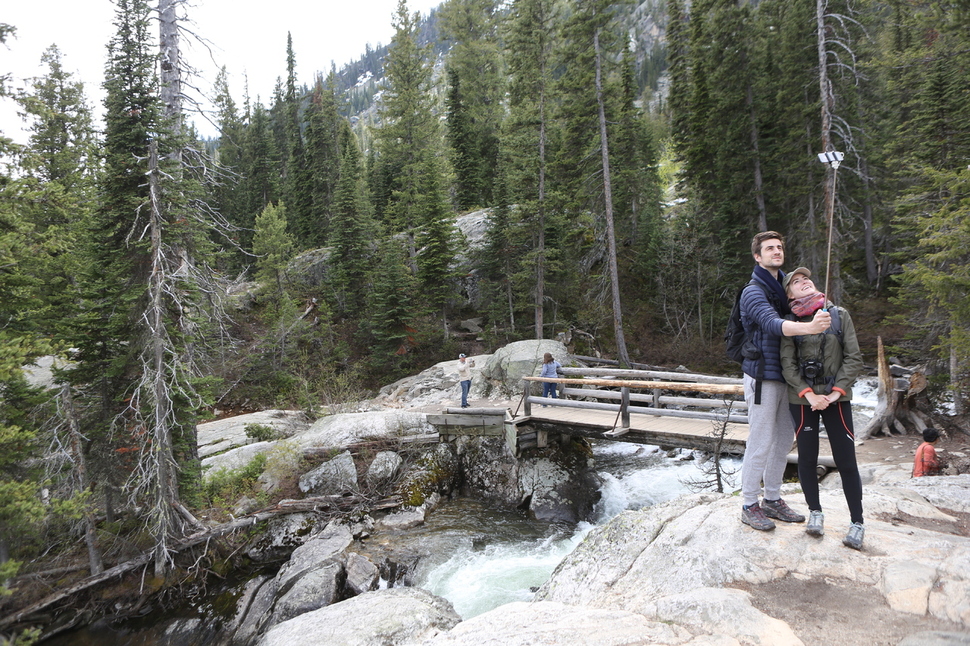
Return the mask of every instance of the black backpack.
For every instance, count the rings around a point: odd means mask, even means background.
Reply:
[[[765,291],[766,296],[769,296],[768,292],[762,284],[753,279],[737,292],[736,296],[724,335],[724,339],[727,356],[732,360],[740,364],[745,358],[754,359],[760,359],[760,350],[753,339],[748,339],[741,319],[741,309],[740,302],[742,293],[747,286],[756,285]]]
[[[765,361],[756,339],[747,337],[741,318],[741,310],[740,301],[744,289],[754,284],[764,291],[767,298],[774,305],[773,297],[762,284],[753,279],[737,292],[724,336],[726,351],[729,358],[740,364],[746,359],[758,360],[754,404],[761,404],[761,386],[765,369]]]

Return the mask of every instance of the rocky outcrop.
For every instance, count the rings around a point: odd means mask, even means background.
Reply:
[[[798,598],[798,587],[804,586],[809,596],[816,585],[860,584],[880,595],[892,613],[934,617],[939,631],[915,632],[902,644],[957,643],[970,627],[970,538],[920,528],[920,522],[904,524],[893,521],[903,516],[932,521],[970,508],[970,475],[909,481],[906,487],[876,483],[866,490],[867,534],[863,551],[853,551],[840,544],[848,519],[840,491],[822,491],[822,504],[826,511],[826,535],[820,539],[807,536],[802,525],[781,524],[772,532],[756,532],[739,523],[736,496],[696,493],[644,510],[623,513],[593,532],[567,557],[532,601],[511,603],[461,622],[445,601],[413,588],[368,592],[280,623],[266,634],[260,644],[393,644],[403,646],[530,646],[538,643],[607,645],[620,644],[723,645],[808,643],[781,617],[758,608],[748,590],[785,579],[792,597],[776,601],[782,606],[814,603],[814,597]],[[785,493],[795,502],[799,496],[790,484]]]
[[[447,443],[440,443],[422,454],[407,470],[397,487],[404,505],[414,507],[421,506],[432,494],[448,495],[457,489],[460,477],[459,462],[454,446]]]
[[[304,412],[288,410],[267,410],[199,424],[197,430],[199,453],[200,458],[206,458],[233,448],[253,443],[246,433],[247,426],[255,425],[265,426],[273,429],[282,439],[304,431],[311,425]]]
[[[366,473],[365,479],[369,487],[373,489],[379,489],[389,484],[396,478],[403,463],[402,458],[396,452],[390,451],[382,451],[377,454],[369,466]]]
[[[822,504],[826,511],[826,535],[819,540],[805,535],[804,526],[781,524],[772,532],[755,532],[738,522],[738,503],[736,497],[707,494],[685,496],[665,504],[635,512],[625,512],[592,533],[559,567],[550,581],[541,588],[536,598],[576,606],[619,609],[637,613],[655,621],[674,621],[692,631],[731,636],[743,643],[802,643],[796,639],[778,640],[783,631],[776,620],[747,605],[744,593],[725,591],[730,585],[758,585],[789,577],[802,581],[847,579],[877,587],[892,610],[933,617],[970,628],[970,538],[882,521],[904,514],[926,519],[938,518],[945,513],[911,489],[866,490],[867,535],[864,549],[858,552],[842,547],[841,540],[849,521],[841,491],[823,491]],[[945,505],[960,505],[957,492],[961,490],[965,502],[970,481],[945,485],[955,495],[939,499]],[[716,610],[727,592],[735,608],[729,614]]]
[[[331,270],[329,261],[333,251],[330,247],[306,250],[289,261],[285,269],[285,277],[287,281],[311,287],[320,287],[326,282]]]
[[[327,607],[303,615],[274,627],[259,641],[259,646],[318,646],[322,644],[329,646],[382,646],[418,643],[424,638],[450,628],[459,622],[460,618],[447,601],[418,588],[394,588],[366,593]]]
[[[523,390],[522,376],[537,376],[540,370],[544,353],[549,352],[564,365],[577,363],[570,359],[566,347],[560,341],[546,340],[526,340],[512,343],[500,349],[494,354],[468,357],[476,363],[472,370],[472,384],[469,396],[471,400],[482,400],[505,401],[519,398]],[[456,360],[441,362],[415,375],[400,380],[382,388],[374,403],[386,407],[402,408],[435,405],[455,405],[460,399]]]
[[[358,490],[358,484],[356,468],[352,457],[349,451],[345,451],[334,458],[325,462],[299,477],[299,487],[302,492],[309,495],[316,495],[337,494],[345,492],[354,492]]]
[[[541,368],[544,353],[549,352],[562,363],[567,363],[568,351],[561,342],[550,340],[526,340],[509,344],[498,350],[492,355],[481,371],[482,376],[494,384],[506,397],[520,397],[523,390],[523,376],[537,376]]]
[[[372,440],[391,440],[419,435],[434,433],[436,429],[428,423],[424,414],[397,410],[357,413],[344,413],[327,416],[316,421],[304,432],[292,438],[301,449],[343,449],[352,444]]]
[[[589,460],[588,446],[573,441],[557,442],[546,448],[528,450],[518,459],[510,454],[502,438],[464,437],[456,441],[462,462],[463,492],[469,496],[494,502],[507,507],[528,508],[531,517],[544,521],[574,523],[590,518],[593,508],[599,497],[600,481]]]
[[[460,362],[456,359],[438,363],[416,375],[407,377],[382,388],[375,401],[381,406],[393,408],[407,408],[432,405],[457,405],[460,401],[460,390],[457,367]],[[483,366],[487,364],[491,355],[475,355],[467,358],[475,364],[471,369],[472,382],[469,398],[473,400],[488,399],[492,393],[492,385],[481,377]]]

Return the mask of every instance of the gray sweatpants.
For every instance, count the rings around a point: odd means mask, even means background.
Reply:
[[[774,500],[780,498],[780,490],[787,461],[787,455],[793,449],[794,429],[788,405],[787,386],[784,382],[763,380],[761,390],[761,404],[754,405],[756,379],[744,374],[745,399],[748,404],[749,433],[742,464],[742,488],[743,504],[747,506],[758,502],[763,481],[765,499]]]

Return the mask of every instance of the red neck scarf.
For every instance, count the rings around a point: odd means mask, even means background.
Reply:
[[[790,300],[789,303],[792,313],[798,317],[810,316],[825,305],[826,299],[825,294],[817,291],[816,293],[801,297],[801,298]]]

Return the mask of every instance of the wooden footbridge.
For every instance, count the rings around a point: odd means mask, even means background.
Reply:
[[[504,436],[510,449],[517,456],[525,448],[546,446],[557,435],[578,436],[668,447],[690,448],[723,453],[742,454],[747,436],[746,406],[741,379],[673,372],[603,368],[563,368],[561,378],[526,377],[523,396],[516,411],[505,408],[448,408],[440,415],[429,415],[427,420],[438,428],[440,436],[479,435]],[[532,392],[534,382],[557,383],[558,398],[535,396]]]

